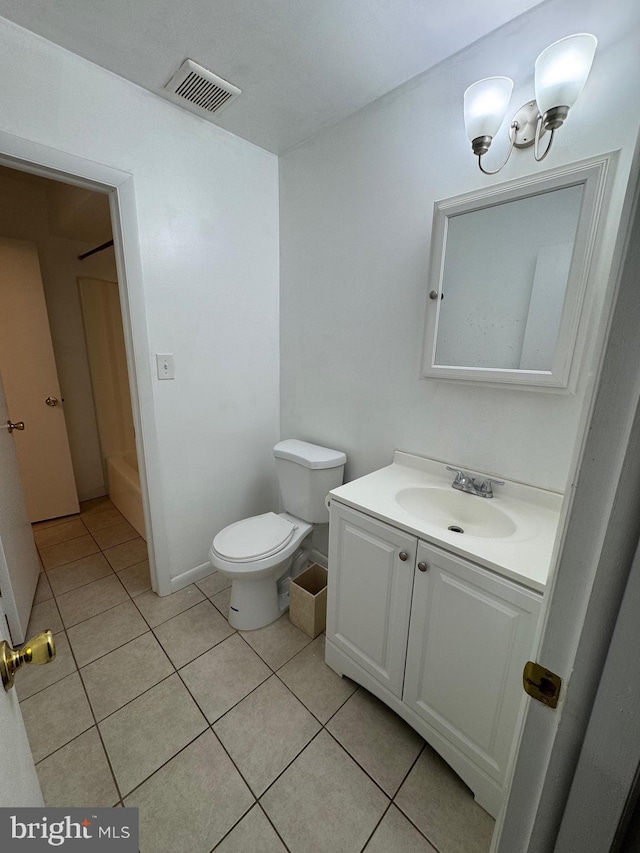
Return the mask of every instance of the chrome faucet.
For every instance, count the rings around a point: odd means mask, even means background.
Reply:
[[[455,471],[456,475],[452,484],[452,487],[461,491],[484,498],[494,498],[492,484],[504,485],[504,481],[488,478],[486,478],[479,484],[474,477],[458,468],[452,467],[447,465],[447,470]]]

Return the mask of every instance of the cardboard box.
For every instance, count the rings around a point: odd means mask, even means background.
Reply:
[[[290,582],[290,604],[289,617],[291,622],[310,637],[315,638],[325,630],[326,622],[327,592],[327,570],[321,566],[314,563]]]

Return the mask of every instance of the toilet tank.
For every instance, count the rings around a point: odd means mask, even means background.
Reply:
[[[330,490],[342,484],[346,455],[341,452],[296,439],[288,439],[278,443],[273,449],[284,510],[309,523],[328,523],[329,515],[324,499]]]

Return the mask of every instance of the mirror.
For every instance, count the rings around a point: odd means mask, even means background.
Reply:
[[[607,157],[435,203],[430,274],[422,376],[568,389],[577,368],[576,345],[589,276],[589,268],[602,202],[604,184],[611,159]]]

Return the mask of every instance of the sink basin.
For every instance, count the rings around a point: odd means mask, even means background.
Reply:
[[[518,529],[514,520],[490,499],[483,498],[456,490],[422,486],[401,489],[396,494],[396,500],[400,507],[423,521],[454,533],[482,538],[502,539],[512,536]]]

